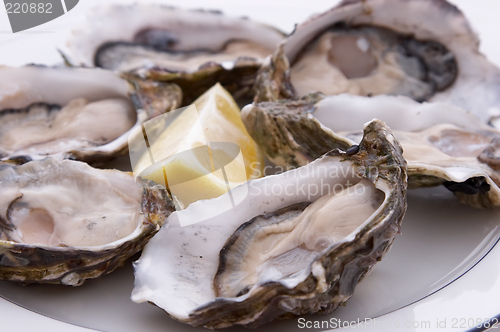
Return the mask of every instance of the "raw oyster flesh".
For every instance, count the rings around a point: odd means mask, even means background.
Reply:
[[[27,66],[18,68],[0,67],[0,145],[0,159],[16,159],[20,162],[39,159],[55,155],[65,158],[82,160],[92,163],[101,162],[127,153],[128,149],[127,140],[129,132],[149,119],[179,106],[182,94],[177,86],[155,82],[134,80],[129,83],[114,73],[99,69],[55,68],[36,66]]]
[[[147,245],[135,267],[135,285],[131,299],[136,302],[150,301],[163,309],[173,318],[192,325],[219,328],[237,325],[252,327],[268,322],[276,318],[288,318],[307,313],[330,313],[350,298],[356,285],[387,252],[400,229],[400,224],[406,209],[406,165],[398,142],[382,122],[375,120],[366,125],[361,143],[347,154],[334,149],[321,158],[299,169],[250,181],[215,199],[193,203],[187,209],[173,213],[159,232]],[[236,206],[227,209],[227,195],[241,199]],[[181,227],[182,218],[191,219],[203,218],[201,222]]]
[[[82,162],[49,158],[39,161],[33,161],[20,166],[13,166],[5,164],[0,166],[0,279],[15,281],[26,284],[31,283],[59,283],[75,286],[81,285],[86,279],[94,278],[112,271],[123,264],[126,259],[142,249],[145,244],[159,229],[165,219],[174,209],[167,192],[159,186],[146,182],[136,183],[132,174],[114,170],[102,170],[96,169]]]
[[[385,121],[403,146],[404,156],[408,163],[409,187],[414,188],[439,185],[443,184],[457,195],[462,202],[477,207],[500,206],[500,186],[499,160],[500,132],[485,124],[469,113],[457,107],[441,103],[418,103],[406,97],[384,96],[367,97],[348,95],[342,95],[325,97],[320,94],[313,94],[296,101],[263,102],[247,106],[242,110],[242,117],[249,133],[262,148],[268,157],[276,164],[295,167],[303,165],[315,159],[333,147],[347,147],[360,141],[362,134],[357,128],[365,122],[375,117]]]
[[[346,0],[333,9],[316,16],[297,26],[293,34],[289,36],[263,68],[257,84],[259,101],[301,96],[317,91],[329,95],[348,93],[367,96],[382,94],[407,96],[418,101],[445,101],[475,113],[484,123],[500,113],[500,98],[497,92],[500,88],[500,71],[479,52],[479,41],[463,14],[454,6],[443,0]]]
[[[74,31],[65,48],[66,59],[74,65],[95,66],[122,72],[133,72],[142,76],[178,84],[184,92],[183,105],[188,105],[218,81],[236,97],[250,91],[257,71],[265,57],[272,53],[284,35],[276,29],[244,18],[233,18],[216,11],[188,10],[156,5],[137,5],[132,6],[116,5],[100,7],[88,18],[88,24]]]

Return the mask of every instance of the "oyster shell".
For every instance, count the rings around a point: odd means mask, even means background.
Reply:
[[[86,279],[94,278],[112,271],[123,264],[127,258],[140,251],[147,241],[158,231],[164,220],[174,209],[167,192],[159,186],[144,182],[136,183],[132,174],[114,170],[98,170],[81,162],[48,158],[41,161],[33,161],[20,166],[12,166],[4,164],[0,167],[0,279],[15,281],[26,284],[31,283],[59,283],[75,286],[81,285]]]
[[[236,97],[251,91],[256,72],[267,55],[271,54],[285,35],[276,29],[244,18],[228,17],[217,11],[188,10],[156,5],[114,5],[101,7],[89,16],[88,24],[74,31],[63,52],[68,62],[74,65],[95,66],[122,72],[133,72],[143,77],[175,83],[182,88],[184,95],[183,105],[188,105],[218,81]]]
[[[459,108],[442,103],[418,103],[406,97],[383,96],[367,97],[348,95],[342,95],[325,97],[320,94],[313,94],[296,101],[264,102],[246,106],[242,111],[242,117],[249,133],[273,162],[281,166],[297,167],[306,164],[322,155],[332,147],[344,148],[360,141],[362,134],[357,128],[363,123],[375,117],[386,121],[403,147],[404,156],[408,163],[409,187],[413,188],[442,185],[453,191],[464,203],[477,207],[500,206],[500,176],[497,150],[500,142],[500,132],[487,125],[472,115]]]
[[[135,285],[131,299],[136,302],[150,301],[163,309],[173,318],[192,325],[219,328],[237,325],[252,327],[268,322],[276,318],[287,318],[306,313],[330,313],[350,298],[358,281],[364,278],[389,249],[400,228],[400,224],[406,209],[406,167],[399,144],[382,122],[376,120],[366,125],[363,140],[357,148],[347,153],[334,150],[317,160],[299,169],[251,181],[216,199],[196,202],[185,210],[174,213],[167,219],[168,227],[164,227],[148,244],[135,267]],[[229,210],[225,209],[226,196],[232,193],[233,197],[243,197],[241,203]],[[196,219],[203,217],[201,222],[182,227],[179,222],[183,217]]]
[[[298,26],[262,68],[256,85],[258,101],[305,96],[308,92],[318,91],[328,95],[347,93],[369,96],[379,94],[404,95],[419,101],[445,101],[472,112],[485,122],[500,113],[500,98],[497,92],[500,87],[500,70],[486,59],[479,51],[479,41],[463,14],[454,6],[444,0],[347,0],[326,12],[312,17]]]
[[[151,81],[130,80],[131,84],[114,73],[99,69],[55,68],[36,66],[28,66],[17,68],[0,68],[0,150],[0,159],[16,159],[20,162],[45,158],[47,156],[57,156],[65,158],[82,160],[91,163],[102,162],[127,153],[128,149],[128,134],[150,118],[178,107],[181,97],[181,92],[178,87]]]

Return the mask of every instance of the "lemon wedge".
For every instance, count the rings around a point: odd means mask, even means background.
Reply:
[[[148,151],[140,159],[134,168],[134,172],[140,176],[167,186],[180,202],[182,207],[186,207],[197,200],[215,198],[250,179],[262,176],[264,164],[263,154],[247,132],[240,117],[240,109],[230,94],[220,84],[216,84],[191,105],[179,111],[177,115],[173,113],[164,115],[164,119],[152,120],[144,124],[143,133],[148,145]]]

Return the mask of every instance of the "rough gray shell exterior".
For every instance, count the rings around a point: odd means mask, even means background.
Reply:
[[[336,134],[323,126],[310,115],[314,112],[316,103],[326,96],[320,93],[308,95],[298,100],[281,100],[274,102],[264,102],[247,105],[242,111],[242,119],[249,133],[255,141],[263,150],[267,157],[276,165],[296,167],[302,166],[316,159],[332,149],[338,149],[346,151],[354,142]]]
[[[178,72],[174,73],[167,70],[159,69],[149,69],[139,74],[142,77],[153,80],[177,85],[181,89],[183,96],[181,106],[185,106],[189,105],[216,83],[219,83],[234,96],[235,99],[240,100],[250,99],[253,95],[253,86],[255,82],[257,72],[261,66],[261,62],[248,58],[239,58],[234,63],[234,67],[230,70],[225,69],[221,64],[210,63],[193,73]]]
[[[254,102],[275,101],[283,99],[298,98],[297,94],[290,81],[290,63],[284,52],[285,41],[280,43],[276,51],[266,59],[259,70],[256,75],[255,83],[253,87],[254,95]]]

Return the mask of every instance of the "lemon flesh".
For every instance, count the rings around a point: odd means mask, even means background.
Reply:
[[[184,207],[198,200],[218,197],[232,188],[245,182],[250,179],[262,176],[264,164],[263,155],[256,144],[248,134],[240,117],[240,109],[231,96],[221,85],[217,84],[186,108],[158,135],[149,141],[150,146],[148,153],[141,158],[135,167],[135,171],[142,177],[167,186]],[[147,124],[144,132],[148,132]]]

